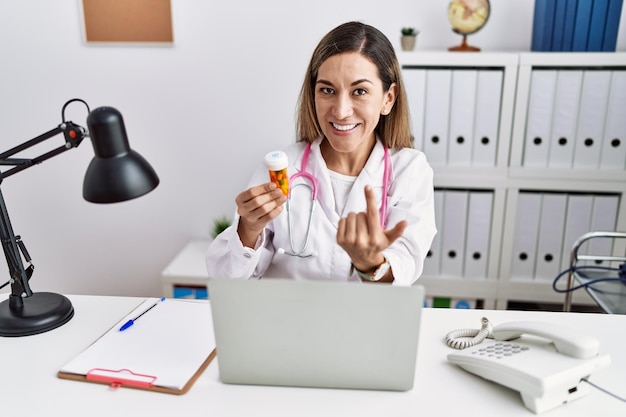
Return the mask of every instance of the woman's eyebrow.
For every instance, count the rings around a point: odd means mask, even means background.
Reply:
[[[334,85],[331,82],[323,79],[318,79],[316,82],[316,84],[322,84],[330,86]]]
[[[373,82],[368,79],[364,79],[366,78],[362,79],[356,80],[350,84],[353,86],[358,85],[362,83],[366,83],[373,84]],[[322,79],[320,79],[316,81],[316,84],[322,84],[332,86],[333,84],[329,81]]]
[[[353,86],[364,83],[374,84],[373,82],[368,79],[363,78],[365,79],[360,79],[355,81],[352,83],[350,84]]]

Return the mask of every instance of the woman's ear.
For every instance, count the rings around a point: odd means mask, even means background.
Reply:
[[[397,95],[397,83],[392,83],[389,89],[385,93],[384,98],[383,105],[381,109],[381,115],[388,115],[391,111],[395,103]]]

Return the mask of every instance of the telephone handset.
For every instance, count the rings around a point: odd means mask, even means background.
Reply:
[[[550,323],[527,321],[506,323],[492,327],[487,319],[483,319],[483,326],[481,330],[462,329],[448,333],[446,340],[449,346],[461,350],[456,353],[450,353],[447,357],[449,361],[472,373],[520,392],[523,401],[526,407],[538,414],[583,396],[589,392],[589,385],[579,383],[594,371],[607,367],[610,363],[609,355],[600,355],[599,342],[594,338],[577,334],[575,329]]]

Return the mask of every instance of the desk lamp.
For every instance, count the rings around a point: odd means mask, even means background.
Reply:
[[[80,99],[72,99],[65,103],[62,109],[62,123],[53,129],[5,152],[0,154],[0,166],[13,166],[0,174],[0,184],[6,178],[78,146],[86,136],[91,138],[95,156],[88,166],[83,185],[83,197],[88,201],[96,203],[113,203],[132,199],[143,195],[154,189],[160,183],[157,174],[145,159],[130,148],[122,116],[116,109],[109,107],[100,107],[90,112],[88,104]],[[73,317],[74,310],[70,301],[63,295],[45,292],[33,293],[28,282],[33,274],[34,266],[23,242],[13,231],[3,196],[0,190],[0,238],[9,269],[10,281],[0,287],[11,284],[11,293],[8,299],[0,303],[0,336],[25,336],[46,332],[63,325]],[[65,141],[64,145],[31,159],[13,158],[14,155],[59,134],[63,134]],[[70,121],[65,121],[65,109],[71,102],[82,102],[87,108],[88,115],[87,120],[88,131]],[[28,264],[25,268],[23,260]]]

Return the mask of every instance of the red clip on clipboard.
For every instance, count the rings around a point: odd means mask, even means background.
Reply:
[[[148,389],[152,387],[157,378],[153,376],[135,373],[128,369],[114,370],[110,370],[99,368],[95,368],[86,373],[86,379],[89,381],[108,384],[113,388],[118,388],[122,386],[133,387],[137,388]]]

